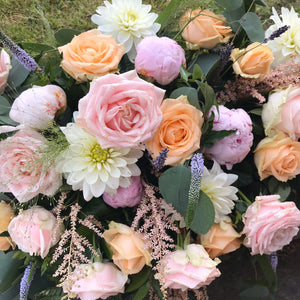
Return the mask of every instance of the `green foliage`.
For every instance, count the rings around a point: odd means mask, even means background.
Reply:
[[[183,95],[187,96],[189,103],[194,106],[198,109],[200,109],[200,107],[198,97],[198,93],[196,89],[191,87],[180,87],[180,88],[173,90],[171,94],[170,93],[170,98],[175,99],[180,96]]]
[[[228,136],[232,135],[237,131],[235,130],[223,130],[217,131],[211,130],[201,137],[201,145],[206,148],[211,148],[215,143],[215,142],[219,141]]]
[[[10,119],[9,114],[9,113],[11,106],[10,102],[4,97],[2,96],[0,96],[0,125],[8,125],[15,126],[19,123],[17,123]]]
[[[80,34],[80,31],[72,29],[65,28],[61,28],[63,29],[58,30],[54,35],[57,42],[59,46],[65,45],[66,44],[70,42],[74,37],[75,36]]]
[[[10,87],[10,89],[14,89],[19,87],[25,80],[29,74],[29,71],[13,57],[11,60],[12,69],[10,70],[8,80],[8,87]]]
[[[260,20],[256,14],[252,12],[249,12],[243,16],[240,22],[248,37],[252,42],[262,42],[264,39],[264,31]]]
[[[150,284],[148,281],[144,283],[137,291],[134,297],[133,296],[133,300],[141,300],[145,299],[145,298],[148,293],[150,289]]]
[[[151,269],[148,267],[144,267],[144,269],[140,272],[137,274],[132,275],[130,278],[131,279],[130,283],[127,287],[125,291],[127,293],[133,292],[134,291],[142,287],[149,279],[151,273]]]
[[[169,20],[170,17],[171,19],[174,12],[175,11],[176,11],[181,0],[171,0],[169,4],[167,6],[159,15],[155,22],[161,24],[161,26],[160,30],[162,31],[165,27]]]
[[[232,1],[224,0],[213,0],[224,9],[227,10],[234,10],[238,8],[243,4],[243,0],[230,0]]]
[[[276,194],[280,195],[280,201],[286,201],[289,196],[291,192],[291,186],[286,182],[281,182],[277,180],[273,177],[270,177],[268,181],[268,185],[269,193],[272,194]]]

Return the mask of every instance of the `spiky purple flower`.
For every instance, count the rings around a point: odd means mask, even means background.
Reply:
[[[264,39],[264,43],[265,43],[279,37],[282,34],[287,31],[290,27],[291,26],[285,25],[281,27],[274,31],[269,37]]]
[[[204,166],[204,161],[203,157],[201,153],[198,153],[194,154],[191,160],[191,181],[189,193],[192,197],[197,197],[198,199],[199,193]]]
[[[24,274],[21,280],[20,285],[20,300],[27,300],[30,286],[31,284],[36,270],[34,268],[32,271],[32,263],[29,263],[24,272]]]
[[[29,54],[18,46],[11,40],[2,32],[0,30],[0,40],[5,47],[9,49],[10,53],[29,71],[34,71],[37,69],[38,65],[33,58],[29,56]]]
[[[167,158],[167,153],[170,151],[166,148],[164,148],[159,154],[152,162],[153,168],[158,171],[162,169],[164,166],[165,162]]]
[[[275,273],[277,268],[278,262],[278,257],[276,252],[275,252],[271,253],[271,254],[269,258],[270,258],[270,262],[273,270]]]

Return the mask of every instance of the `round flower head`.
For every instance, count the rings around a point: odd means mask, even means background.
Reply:
[[[112,3],[104,0],[104,6],[99,6],[96,11],[97,13],[92,16],[92,21],[98,25],[98,29],[104,34],[112,35],[116,39],[118,43],[123,43],[130,60],[133,61],[136,55],[136,47],[141,40],[145,37],[155,35],[160,28],[160,24],[154,22],[158,16],[157,14],[148,12],[151,10],[151,5],[146,5],[142,4],[142,0],[112,0]]]
[[[185,55],[184,51],[181,47],[177,42],[171,39],[166,37],[161,37],[151,36],[143,39],[140,43],[137,48],[137,55],[135,61],[135,68],[138,73],[143,75],[147,77],[151,77],[155,79],[159,84],[166,85],[173,81],[179,74],[181,65],[185,65]]]
[[[140,170],[135,163],[142,155],[142,150],[123,148],[102,148],[96,138],[86,132],[75,124],[71,123],[63,130],[70,145],[57,159],[57,170],[65,175],[68,184],[72,186],[73,190],[83,190],[84,199],[88,201],[93,197],[100,197],[105,191],[113,194],[119,186],[126,188],[130,185],[130,176],[140,176]]]

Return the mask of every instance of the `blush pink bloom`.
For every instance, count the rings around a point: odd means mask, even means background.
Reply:
[[[103,194],[103,201],[114,208],[125,207],[133,207],[139,204],[144,194],[141,178],[140,176],[132,176],[131,179],[131,184],[130,186],[126,188],[120,187],[117,189],[115,194],[111,195],[109,193],[105,192]]]
[[[162,118],[162,114],[160,107],[165,91],[139,78],[135,71],[131,71],[119,75],[109,74],[92,81],[89,93],[79,101],[79,114],[76,123],[92,135],[96,137],[102,148],[117,147],[140,148],[141,144],[151,139],[161,122]]]
[[[189,289],[198,289],[203,286],[208,285],[217,277],[221,275],[220,271],[216,267],[221,261],[217,258],[212,260],[201,244],[191,244],[186,247],[186,250],[177,250],[166,255],[161,262],[164,268],[163,273],[164,288],[179,289],[183,291]]]
[[[53,85],[47,85],[45,86],[33,86],[33,88],[28,89],[21,93],[14,101],[9,114],[11,119],[21,124],[24,124],[33,128],[38,129],[45,129],[49,127],[52,123],[55,117],[66,110],[66,96],[64,91],[59,86]]]
[[[96,262],[92,264],[83,264],[78,266],[73,273],[74,276],[78,278],[74,283],[70,291],[75,294],[82,300],[87,300],[106,299],[111,296],[117,295],[119,293],[124,293],[124,287],[127,281],[128,276],[117,269],[115,265],[111,263],[104,263]]]
[[[42,135],[35,131],[27,129],[22,129],[13,136],[1,141],[0,144],[0,192],[10,192],[16,197],[19,202],[24,202],[28,201],[40,193],[51,197],[61,185],[62,181],[61,175],[55,171],[55,165],[47,163],[42,157],[41,148],[48,142]]]
[[[261,255],[266,254],[270,254],[275,251],[282,249],[284,246],[289,244],[294,236],[298,233],[300,224],[300,212],[295,205],[295,203],[290,201],[284,202],[279,202],[280,196],[278,195],[269,195],[267,196],[257,196],[254,203],[248,207],[244,217],[244,227],[243,232],[246,236],[244,243],[244,245],[252,249],[251,255],[259,254]]]
[[[17,245],[19,249],[31,255],[39,255],[43,258],[47,255],[51,247],[55,245],[59,241],[60,237],[60,230],[57,225],[57,221],[54,215],[50,212],[44,208],[39,206],[35,206],[27,210],[22,211],[18,216],[12,219],[8,227],[8,231],[13,242]]]
[[[137,55],[135,59],[135,68],[138,73],[143,75],[147,77],[151,77],[155,79],[159,84],[166,85],[173,81],[179,74],[181,65],[185,65],[185,55],[184,51],[180,45],[175,41],[167,37],[162,37],[150,36],[145,38],[141,41],[137,47]]]
[[[3,92],[7,84],[8,74],[9,76],[9,70],[11,69],[11,65],[10,58],[7,52],[3,49],[2,48],[0,55],[0,94]]]
[[[241,162],[246,156],[250,150],[253,142],[252,126],[252,122],[247,112],[242,109],[229,109],[224,106],[219,105],[219,115],[215,106],[211,110],[211,112],[214,112],[215,117],[213,123],[213,130],[217,131],[224,130],[237,130],[234,134],[228,136],[217,142],[211,148],[207,148],[203,151],[208,157],[217,161],[221,165],[226,165],[227,170],[230,170],[234,164]]]

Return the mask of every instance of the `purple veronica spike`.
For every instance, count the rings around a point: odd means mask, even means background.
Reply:
[[[38,66],[34,59],[28,55],[28,53],[24,50],[19,47],[2,32],[0,30],[0,40],[5,47],[8,48],[11,53],[26,69],[30,71],[34,71],[36,70]]]
[[[287,31],[290,27],[291,26],[285,25],[281,27],[272,33],[269,37],[264,39],[264,43],[269,42],[267,41],[274,40],[276,38],[277,38],[282,34]]]
[[[272,252],[274,253],[271,253],[270,258],[270,262],[273,270],[275,273],[277,268],[278,262],[278,257],[276,252]]]
[[[34,272],[31,272],[32,264],[31,262],[26,268],[23,276],[20,283],[20,300],[27,300],[28,296],[29,289],[33,279],[35,272],[35,270],[32,271]]]
[[[191,160],[191,181],[189,193],[191,197],[195,197],[198,198],[201,182],[202,177],[203,173],[204,165],[204,161],[203,157],[201,153],[197,153],[195,154],[194,154]]]
[[[169,150],[166,148],[164,148],[155,159],[155,160],[152,161],[152,164],[155,170],[156,169],[158,171],[163,168],[167,157],[167,154]]]

